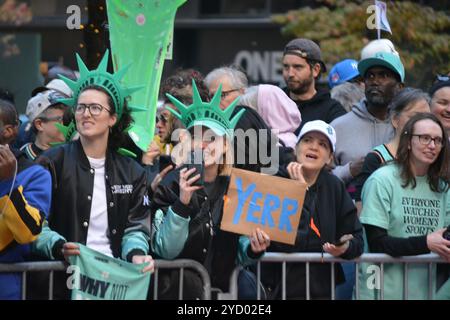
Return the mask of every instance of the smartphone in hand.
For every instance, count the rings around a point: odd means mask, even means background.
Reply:
[[[174,164],[170,155],[161,155],[159,158],[159,172],[163,171],[164,169],[170,165],[172,165],[174,169],[175,168],[175,164]]]
[[[345,242],[349,241],[354,238],[353,237],[353,236],[349,234],[347,234],[341,237],[337,240],[332,243],[333,244],[336,246],[340,246],[344,244],[345,244]]]
[[[200,178],[191,185],[194,186],[202,186],[204,182],[204,166],[203,151],[201,150],[195,150],[190,153],[188,161],[185,166],[189,170],[193,168],[196,168],[195,172],[191,175],[191,177],[195,176],[200,173]]]

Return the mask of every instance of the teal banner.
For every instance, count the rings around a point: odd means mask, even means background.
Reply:
[[[124,77],[123,82],[128,86],[142,85],[144,88],[132,94],[131,105],[145,107],[146,111],[133,112],[135,122],[129,131],[130,137],[141,150],[146,151],[149,144],[152,140],[154,135],[156,111],[162,71],[171,36],[170,35],[173,30],[175,16],[177,9],[187,0],[149,0],[145,1],[113,0],[107,0],[107,9],[110,31],[110,41],[114,68],[115,72],[132,62],[130,69]]]
[[[107,256],[99,252],[93,250],[79,243],[80,255],[69,257],[70,265],[67,270],[70,275],[67,281],[67,285],[72,291],[72,300],[146,300],[150,281],[150,272],[142,273],[145,264],[134,264]]]

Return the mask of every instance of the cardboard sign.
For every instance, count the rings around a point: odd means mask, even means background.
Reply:
[[[227,231],[246,235],[250,235],[253,230],[258,227],[265,231],[269,235],[271,240],[294,245],[296,237],[299,223],[307,187],[306,183],[300,183],[299,181],[261,174],[239,169],[233,169],[228,191],[224,203],[224,211],[220,229]]]

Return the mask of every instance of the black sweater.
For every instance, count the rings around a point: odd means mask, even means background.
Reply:
[[[311,99],[303,101],[299,101],[293,100],[297,105],[301,114],[302,122],[300,126],[296,129],[295,134],[298,135],[300,131],[304,124],[310,121],[315,120],[322,120],[327,123],[331,123],[335,119],[347,113],[346,112],[342,105],[338,101],[331,98],[329,92],[322,90],[318,90],[317,92]],[[289,96],[289,91],[287,88],[283,88],[284,92]]]
[[[371,225],[364,224],[364,229],[365,229],[370,252],[375,253],[385,253],[394,257],[403,256],[409,256],[430,253],[427,244],[427,235],[421,236],[403,238],[388,236],[386,229]]]
[[[315,184],[309,188],[306,194],[296,240],[294,246],[273,242],[267,251],[292,253],[297,252],[322,252],[322,245],[326,242],[334,242],[345,234],[352,234],[354,238],[350,242],[350,246],[340,258],[353,259],[362,254],[363,246],[362,227],[357,216],[355,207],[342,181],[322,168]],[[320,299],[329,299],[331,295],[331,264],[312,263],[310,269],[311,298]],[[287,298],[306,298],[305,269],[305,264],[287,264]],[[262,264],[262,282],[273,292],[279,291],[274,297],[279,298],[281,294],[281,266],[272,264]],[[336,284],[343,282],[344,278],[341,266],[337,264],[335,270]],[[320,239],[310,227],[311,217],[320,232]]]

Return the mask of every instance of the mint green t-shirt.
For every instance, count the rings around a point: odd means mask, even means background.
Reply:
[[[413,190],[410,185],[406,188],[402,188],[403,181],[400,176],[399,167],[395,164],[390,164],[379,169],[371,175],[366,182],[362,191],[362,201],[363,207],[360,219],[361,223],[376,226],[387,230],[389,236],[404,238],[426,235],[444,227],[449,217],[448,193],[433,192],[430,188],[426,177],[416,177],[416,186]],[[408,299],[428,299],[428,264],[408,264]],[[403,264],[384,264],[384,299],[403,299],[404,281],[404,269]],[[378,267],[372,264],[365,263],[360,265],[360,299],[379,299],[381,283],[376,280]],[[435,286],[436,270],[434,265],[432,269],[433,291],[433,297],[435,293]],[[365,252],[368,252],[367,241],[365,241]]]
[[[140,271],[144,268],[144,264],[134,264],[118,259],[113,258],[91,249],[81,244],[77,243],[80,248],[80,256],[69,256],[70,264],[66,272],[70,274],[67,284],[72,291],[72,300],[146,300],[150,279],[150,273],[143,273]]]

